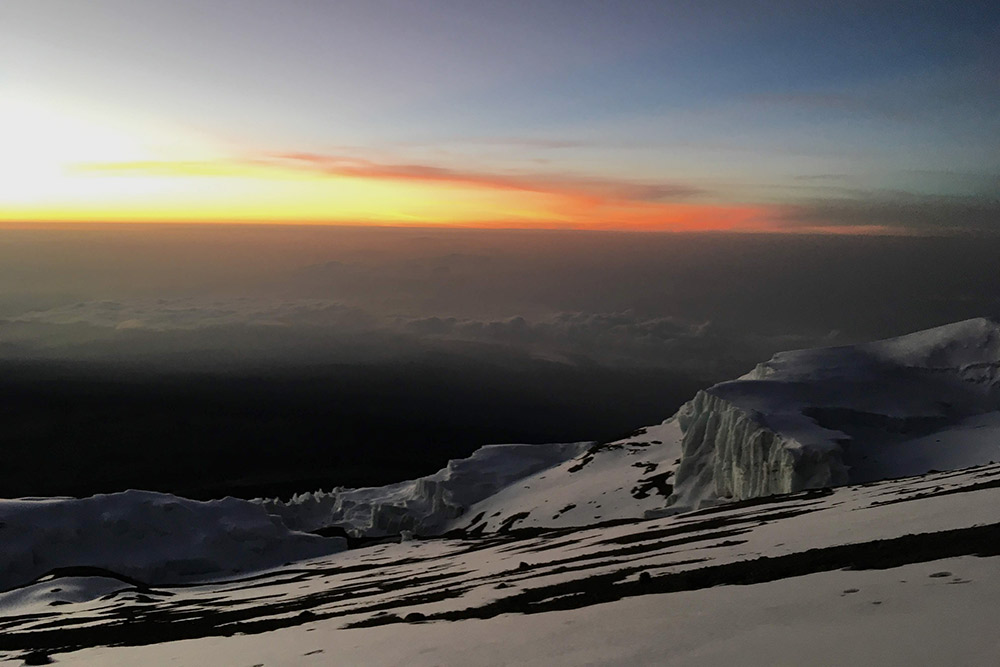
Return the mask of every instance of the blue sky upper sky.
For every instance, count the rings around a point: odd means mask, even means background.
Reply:
[[[267,219],[646,228],[731,228],[930,231],[959,229],[996,230],[1000,183],[1000,8],[993,2],[709,1],[695,2],[471,1],[187,0],[5,0],[0,9],[0,180],[0,219],[140,218],[156,207],[154,218],[243,219],[258,211]]]

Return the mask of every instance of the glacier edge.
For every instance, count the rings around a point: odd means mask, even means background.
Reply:
[[[673,492],[667,504],[676,510],[692,509],[721,500],[738,500],[848,483],[848,474],[840,446],[808,447],[794,439],[768,428],[758,412],[742,408],[722,397],[703,389],[677,412],[677,418],[683,434],[681,463],[677,470]]]

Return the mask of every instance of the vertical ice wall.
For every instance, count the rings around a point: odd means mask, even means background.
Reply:
[[[806,447],[792,438],[779,434],[765,426],[760,414],[747,410],[707,391],[701,391],[678,411],[678,420],[684,434],[682,444],[682,460],[677,472],[674,493],[667,503],[678,508],[691,508],[720,499],[736,500],[846,483],[847,473],[839,446]]]

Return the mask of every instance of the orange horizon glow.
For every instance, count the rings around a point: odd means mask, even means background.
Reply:
[[[355,156],[291,152],[257,153],[235,158],[236,148],[181,128],[163,126],[133,118],[118,118],[81,105],[10,96],[0,101],[0,143],[6,150],[0,157],[0,222],[6,225],[38,223],[198,223],[356,225],[475,228],[515,228],[695,232],[718,231],[877,234],[890,232],[884,228],[824,227],[796,228],[783,223],[787,206],[712,202],[704,190],[691,185],[552,173],[516,173],[409,163],[380,163]]]
[[[282,156],[268,159],[175,161],[147,160],[71,163],[48,175],[51,195],[41,183],[29,188],[30,197],[7,196],[0,204],[0,222],[212,222],[332,224],[373,224],[470,227],[519,227],[685,231],[768,229],[769,207],[650,201],[628,198],[647,186],[597,179],[542,176],[512,176],[464,172],[421,166],[385,166],[356,161],[338,166]]]
[[[142,161],[74,164],[61,170],[58,181],[71,184],[44,201],[0,202],[0,224],[149,223],[284,224],[347,226],[355,225],[505,229],[532,229],[670,232],[751,232],[883,235],[901,233],[900,229],[875,226],[787,226],[780,223],[789,209],[784,206],[645,201],[625,197],[642,186],[591,179],[513,177],[416,167],[349,167],[337,170],[260,159],[216,161]]]

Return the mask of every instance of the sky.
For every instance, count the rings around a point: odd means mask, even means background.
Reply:
[[[12,225],[48,222],[244,222],[615,230],[813,232],[904,235],[994,233],[1000,228],[1000,10],[994,2],[754,1],[601,2],[582,0],[453,1],[196,0],[4,0],[0,5],[0,222]]]

